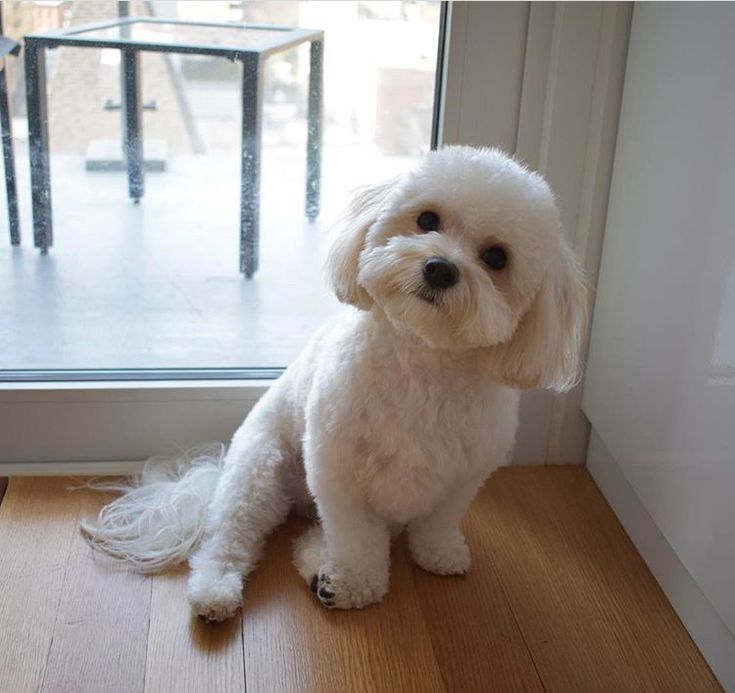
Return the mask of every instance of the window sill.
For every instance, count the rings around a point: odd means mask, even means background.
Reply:
[[[274,381],[270,379],[83,382],[4,382],[0,387],[0,475],[16,474],[23,465],[23,473],[63,473],[94,474],[126,471],[153,455],[170,453],[211,442],[228,441],[251,408]],[[73,472],[68,465],[73,462],[75,466]]]

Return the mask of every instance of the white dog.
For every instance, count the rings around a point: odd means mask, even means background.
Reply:
[[[472,498],[489,474],[508,459],[517,427],[519,389],[540,386],[564,391],[576,382],[586,313],[586,291],[576,260],[565,242],[554,197],[544,180],[496,150],[449,147],[427,154],[413,172],[358,194],[342,224],[326,265],[337,298],[360,309],[323,327],[255,407],[235,434],[222,466],[210,457],[169,470],[152,467],[102,512],[97,524],[82,527],[92,545],[143,570],[158,569],[190,557],[189,599],[195,613],[213,621],[231,617],[242,603],[243,580],[258,562],[265,537],[285,519],[293,503],[315,499],[320,522],[295,544],[295,561],[300,572],[325,607],[360,608],[381,600],[388,590],[390,528],[405,527],[413,560],[426,571],[446,575],[466,573],[471,558],[459,524]]]

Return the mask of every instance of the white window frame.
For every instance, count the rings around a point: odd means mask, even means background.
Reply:
[[[436,142],[501,146],[545,173],[559,193],[570,238],[594,282],[596,275],[615,139],[632,3],[451,2],[444,4],[437,86],[438,104],[434,129]],[[125,473],[136,468],[149,456],[208,442],[228,440],[248,411],[271,384],[278,371],[271,371],[266,379],[148,380],[25,382],[0,382],[0,475]],[[516,459],[522,463],[583,462],[588,432],[576,392],[560,399],[543,392],[524,395]],[[573,148],[561,146],[571,122],[576,131]]]

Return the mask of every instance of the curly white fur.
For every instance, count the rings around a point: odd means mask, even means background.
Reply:
[[[97,490],[122,494],[102,509],[95,522],[81,521],[80,530],[90,545],[102,551],[111,559],[130,566],[143,573],[155,573],[187,560],[202,537],[208,504],[219,478],[225,454],[225,446],[219,444],[191,451],[179,458],[154,457],[149,460],[140,474],[127,481],[92,480],[85,485]]]
[[[496,150],[450,147],[428,154],[413,172],[359,194],[343,221],[328,261],[328,274],[337,297],[359,309],[325,326],[254,408],[234,436],[222,466],[193,464],[188,471],[157,479],[153,470],[102,512],[99,525],[84,525],[94,547],[143,569],[161,567],[190,555],[189,598],[195,613],[216,621],[233,615],[242,602],[242,581],[257,564],[265,537],[282,521],[295,503],[315,498],[320,524],[294,545],[296,566],[326,607],[362,607],[381,599],[388,590],[390,527],[405,526],[413,559],[424,569],[440,574],[460,574],[470,569],[470,554],[458,525],[472,498],[489,473],[506,461],[514,441],[520,388],[540,386],[563,390],[575,383],[585,319],[586,292],[576,261],[564,241],[554,197],[543,179]],[[457,284],[444,288],[428,287],[424,266],[429,257],[450,261],[457,271]],[[492,270],[481,259],[486,248],[499,246],[507,253],[507,267]],[[426,233],[416,219],[426,210],[439,216],[439,227]]]

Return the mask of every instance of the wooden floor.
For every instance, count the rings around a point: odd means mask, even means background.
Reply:
[[[705,692],[721,689],[588,474],[581,468],[505,468],[492,477],[475,502],[465,524],[475,563],[469,576],[458,578],[434,577],[411,565],[401,542],[394,549],[391,591],[384,603],[358,612],[327,611],[318,605],[291,565],[290,544],[303,525],[291,521],[269,544],[266,560],[247,586],[243,618],[211,627],[190,618],[185,597],[185,572],[150,578],[113,570],[92,558],[77,531],[78,517],[93,515],[103,499],[89,491],[65,492],[66,479],[11,479],[0,510],[0,691],[10,693],[43,690],[75,693],[186,692],[309,692],[558,691],[564,693],[678,691]]]

